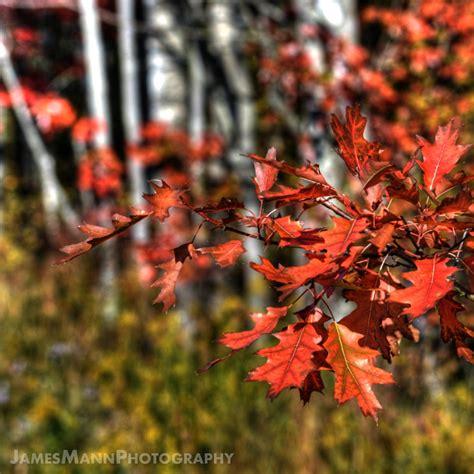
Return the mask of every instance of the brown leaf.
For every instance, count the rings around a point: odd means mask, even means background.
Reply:
[[[276,148],[270,148],[267,153],[265,159],[261,161],[255,161],[254,165],[255,169],[256,176],[255,181],[256,188],[259,195],[271,189],[276,181],[278,174],[278,169],[267,164],[270,161],[276,161]]]
[[[151,212],[131,208],[129,216],[125,216],[117,214],[112,215],[113,228],[106,228],[89,224],[83,224],[78,226],[79,230],[88,236],[85,241],[63,247],[60,250],[68,255],[55,262],[56,265],[65,263],[81,255],[86,253],[93,248],[127,230],[134,225],[149,216]]]
[[[151,181],[150,183],[154,192],[153,194],[144,194],[143,197],[147,201],[153,206],[153,216],[163,222],[169,215],[169,209],[173,207],[181,208],[185,206],[182,200],[183,193],[170,187],[164,181],[156,182]]]
[[[372,143],[364,138],[364,133],[367,122],[367,119],[361,115],[359,106],[346,108],[346,122],[345,126],[335,115],[331,115],[331,124],[338,146],[338,153],[344,161],[352,174],[359,175],[366,167],[368,160],[380,160],[380,145],[376,143]],[[371,186],[372,174],[374,182],[377,171],[373,173],[367,170],[365,174],[367,181],[365,187]]]
[[[440,318],[441,334],[442,340],[447,343],[451,340],[454,342],[458,356],[462,357],[474,365],[474,351],[467,346],[466,339],[470,338],[474,338],[474,332],[462,324],[457,317],[457,313],[463,311],[464,307],[453,299],[455,295],[455,292],[451,292],[438,302],[438,310]]]
[[[245,251],[245,249],[241,240],[231,240],[221,244],[211,247],[204,247],[196,250],[199,254],[210,254],[216,261],[219,266],[223,267],[227,267],[233,265],[237,260]]]

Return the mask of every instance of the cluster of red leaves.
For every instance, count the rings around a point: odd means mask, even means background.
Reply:
[[[468,119],[474,104],[474,96],[465,92],[472,87],[472,79],[474,71],[474,1],[420,0],[415,7],[411,4],[389,8],[369,7],[364,11],[363,20],[370,26],[377,24],[389,39],[384,41],[383,55],[372,62],[377,65],[386,87],[396,91],[392,101],[371,102],[373,106],[372,115],[375,119],[373,124],[379,136],[387,143],[400,146],[403,151],[410,152],[417,146],[409,130],[433,130],[439,122],[453,115],[459,115]],[[393,111],[393,117],[387,117],[384,113],[388,103]],[[352,72],[353,79],[358,76],[357,70]]]
[[[12,107],[15,100],[15,95],[20,94],[23,98],[30,109],[32,116],[34,117],[39,128],[44,134],[49,135],[59,132],[72,126],[76,120],[76,113],[70,102],[66,99],[54,93],[40,94],[28,87],[22,86],[20,90],[14,90],[10,93],[0,90],[0,107]]]
[[[170,158],[174,158],[179,157],[187,162],[192,161],[201,161],[216,158],[222,155],[224,148],[224,140],[219,136],[212,133],[206,133],[200,142],[193,141],[187,132],[174,128],[165,123],[155,122],[150,122],[143,127],[142,132],[142,140],[140,144],[128,146],[128,152],[132,158],[137,160],[147,166],[158,165]]]
[[[276,345],[256,352],[267,361],[248,375],[249,381],[265,381],[270,385],[268,396],[274,398],[285,388],[298,388],[303,402],[308,402],[312,392],[324,390],[323,371],[335,373],[334,397],[341,404],[355,397],[364,414],[375,418],[380,405],[373,391],[372,385],[394,383],[391,374],[375,365],[380,355],[389,362],[398,353],[401,339],[418,340],[418,330],[413,327],[412,322],[434,308],[438,311],[442,340],[454,342],[458,355],[473,363],[474,354],[467,344],[474,332],[464,326],[459,317],[472,298],[474,249],[472,178],[455,169],[469,147],[456,144],[459,131],[456,119],[438,130],[433,144],[418,136],[419,150],[401,169],[386,159],[379,145],[364,138],[366,120],[356,107],[347,109],[345,122],[334,116],[331,123],[338,146],[338,152],[359,187],[349,197],[328,184],[314,163],[295,167],[277,159],[275,149],[270,149],[266,157],[247,155],[255,164],[255,190],[262,207],[259,214],[254,214],[233,198],[214,203],[194,205],[186,191],[172,188],[164,182],[152,183],[153,193],[144,195],[152,209],[145,211],[133,211],[129,217],[115,215],[113,229],[106,229],[85,225],[80,228],[88,235],[87,241],[64,248],[65,262],[87,251],[146,217],[154,217],[163,222],[169,217],[171,207],[188,209],[202,218],[199,230],[207,223],[216,232],[238,236],[209,247],[197,248],[194,239],[173,249],[169,259],[159,265],[161,275],[152,285],[160,290],[156,300],[167,310],[175,304],[175,288],[184,266],[198,255],[209,255],[221,268],[233,265],[245,251],[244,240],[257,238],[265,247],[295,248],[304,253],[306,263],[296,266],[276,266],[266,257],[250,266],[277,286],[280,305],[252,315],[253,329],[222,335],[220,342],[231,350],[227,356],[212,361],[204,370],[247,347],[265,335],[272,334],[278,341]],[[321,209],[330,214],[328,228],[306,227],[300,215]],[[347,317],[334,314],[331,308],[341,294],[356,307]],[[293,186],[277,183],[279,175],[287,175]],[[295,307],[304,295],[308,304],[302,310]]]
[[[75,123],[72,129],[72,137],[77,143],[86,144],[94,143],[93,142],[97,134],[104,133],[107,131],[107,127],[104,122],[92,117],[82,117]]]
[[[47,94],[36,99],[31,106],[31,113],[35,118],[39,128],[43,133],[48,134],[54,133],[72,126],[76,119],[76,114],[74,109],[68,100],[53,94]]]
[[[83,155],[78,167],[78,188],[83,191],[93,191],[100,198],[116,195],[121,190],[123,168],[122,164],[114,152],[109,148],[100,148],[102,149],[92,150]]]

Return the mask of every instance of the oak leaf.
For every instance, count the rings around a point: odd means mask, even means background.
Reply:
[[[277,290],[281,292],[280,301],[285,298],[295,290],[304,285],[308,282],[332,269],[333,265],[331,262],[315,259],[310,260],[307,264],[299,266],[287,267],[279,265],[278,268],[274,267],[270,261],[264,257],[261,257],[261,265],[254,262],[250,264],[251,268],[265,276],[265,279],[283,284]]]
[[[224,243],[211,247],[206,247],[200,248],[196,251],[200,254],[210,254],[215,259],[217,264],[222,267],[227,267],[233,265],[237,260],[245,251],[245,249],[241,240],[231,240]]]
[[[446,279],[459,269],[455,267],[448,267],[446,264],[448,260],[435,258],[429,259],[419,260],[415,262],[417,268],[415,271],[403,273],[403,277],[414,284],[410,287],[396,290],[390,294],[389,301],[409,305],[409,307],[404,309],[403,314],[407,314],[414,318],[421,316],[430,309],[453,288],[453,282]]]
[[[369,159],[380,160],[380,148],[379,144],[370,142],[364,138],[364,133],[367,122],[367,118],[363,117],[360,112],[360,107],[358,106],[346,108],[346,124],[344,125],[335,114],[331,116],[331,126],[335,136],[338,146],[338,153],[352,174],[357,175],[361,175],[361,171],[365,168],[366,164]],[[365,188],[376,183],[375,176],[379,174],[384,166],[373,170],[373,173],[367,172],[365,177],[366,181]]]
[[[457,314],[465,309],[462,305],[456,302],[453,298],[456,293],[451,292],[438,302],[438,310],[440,318],[441,337],[444,342],[448,342],[451,340],[454,342],[458,356],[462,357],[474,365],[474,351],[467,346],[466,339],[470,338],[474,338],[474,332],[462,324],[457,318]]]
[[[175,289],[179,275],[183,266],[183,262],[177,261],[173,258],[157,266],[164,272],[161,277],[154,281],[151,285],[152,288],[159,288],[160,292],[153,302],[155,304],[160,302],[163,303],[163,308],[166,313],[176,302]]]
[[[269,190],[273,187],[278,175],[278,169],[267,164],[265,164],[269,161],[276,161],[276,148],[270,148],[267,153],[265,159],[261,161],[255,161],[254,164],[256,176],[254,180],[256,186],[257,194],[261,195],[260,194]]]
[[[79,256],[84,254],[93,248],[123,232],[142,220],[148,217],[151,213],[139,209],[131,208],[129,216],[114,214],[112,220],[113,227],[109,228],[88,224],[86,223],[78,226],[80,231],[87,235],[87,239],[85,241],[69,245],[61,248],[62,252],[68,255],[58,260],[55,264],[63,264]]]
[[[232,333],[226,333],[218,340],[221,344],[225,345],[233,350],[239,350],[249,346],[251,344],[264,334],[269,334],[274,330],[279,320],[287,315],[288,307],[284,306],[285,307],[269,307],[265,313],[253,313],[249,315],[256,325],[250,330]]]
[[[423,161],[419,161],[418,164],[422,170],[425,184],[429,189],[439,191],[446,187],[446,180],[444,176],[452,171],[463,154],[469,149],[470,145],[456,145],[459,134],[459,119],[453,118],[446,126],[438,128],[433,145],[421,136],[417,136],[418,143],[422,148]]]
[[[332,220],[334,227],[329,230],[321,232],[319,235],[324,241],[324,243],[318,243],[311,248],[316,251],[321,251],[325,250],[331,257],[337,257],[345,253],[351,244],[365,237],[365,233],[364,232],[367,227],[367,221],[364,219],[355,219],[349,220],[337,217],[333,217]]]
[[[153,216],[157,218],[162,222],[169,217],[169,209],[173,207],[184,207],[184,204],[182,200],[182,192],[169,187],[165,181],[157,182],[151,181],[150,183],[154,192],[153,194],[143,194],[144,199],[150,203],[153,207]]]
[[[287,329],[273,335],[280,341],[276,346],[259,350],[256,354],[267,358],[267,362],[250,373],[247,379],[249,381],[264,381],[271,384],[267,394],[268,398],[274,398],[284,389],[290,387],[302,388],[307,375],[316,368],[312,360],[312,353],[323,350],[320,345],[321,339],[311,324],[298,323],[289,325]]]
[[[336,377],[334,392],[335,399],[341,404],[355,397],[363,414],[377,419],[377,411],[381,406],[372,389],[372,384],[390,384],[394,382],[391,374],[374,366],[373,359],[378,356],[379,352],[369,348],[360,346],[359,341],[363,336],[356,332],[352,331],[342,324],[334,322],[330,325],[328,339],[323,345],[328,352],[327,361],[335,373]]]

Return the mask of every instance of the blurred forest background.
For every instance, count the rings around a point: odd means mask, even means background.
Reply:
[[[234,452],[231,466],[64,466],[35,466],[14,472],[195,472],[394,473],[472,473],[474,462],[473,369],[437,340],[438,327],[428,317],[421,321],[426,335],[416,348],[407,344],[394,366],[398,385],[379,389],[384,408],[378,427],[350,402],[339,409],[330,397],[316,397],[304,408],[296,391],[286,392],[273,402],[266,401],[264,384],[243,384],[246,373],[258,363],[257,357],[240,355],[199,377],[195,371],[222,352],[213,341],[223,332],[246,328],[249,310],[260,310],[275,294],[245,266],[225,272],[201,259],[178,290],[178,306],[165,315],[152,305],[155,266],[169,257],[169,250],[192,237],[194,223],[177,210],[165,226],[141,224],[119,241],[65,266],[51,268],[61,245],[80,239],[76,226],[83,221],[107,226],[114,211],[124,213],[129,205],[140,205],[149,179],[163,179],[172,186],[190,188],[196,199],[211,200],[235,194],[252,209],[253,164],[239,153],[263,153],[273,145],[279,157],[292,163],[317,162],[332,184],[344,187],[344,177],[328,127],[330,113],[343,111],[346,105],[358,102],[369,119],[371,138],[381,141],[400,163],[416,150],[415,134],[433,138],[436,127],[458,114],[464,123],[462,142],[474,143],[474,1],[465,0],[0,0],[0,465],[8,467],[13,449],[40,453],[76,449],[87,452],[122,450],[156,452]],[[247,248],[248,261],[255,261],[258,249]]]

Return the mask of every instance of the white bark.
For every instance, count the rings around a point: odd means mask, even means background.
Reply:
[[[189,77],[189,100],[188,123],[188,130],[190,135],[191,141],[194,145],[199,145],[202,141],[204,137],[205,125],[205,74],[203,62],[197,43],[192,43],[189,47],[188,57]],[[192,184],[194,190],[199,194],[203,191],[202,183],[203,175],[203,162],[196,161],[191,164]]]
[[[108,104],[108,94],[107,79],[105,65],[104,52],[101,39],[100,27],[100,23],[95,0],[79,0],[80,23],[81,27],[84,49],[84,56],[86,64],[86,83],[89,111],[91,116],[96,119],[102,124],[106,124],[94,136],[95,144],[96,148],[109,147],[111,142],[110,137],[110,114]]]
[[[189,130],[191,139],[194,143],[199,143],[203,138],[205,127],[205,73],[202,58],[197,44],[190,45],[189,58],[190,84]]]
[[[229,2],[216,3],[212,2],[209,6],[211,45],[214,51],[218,53],[224,69],[227,83],[236,100],[236,112],[234,127],[237,131],[237,138],[234,148],[229,149],[229,160],[234,166],[236,171],[245,184],[242,188],[245,206],[258,214],[258,203],[253,189],[248,185],[250,176],[254,173],[252,161],[242,157],[240,153],[255,152],[255,111],[252,84],[247,69],[236,53],[236,48],[239,44],[239,31],[235,24],[235,16],[234,5]],[[247,289],[246,293],[249,297],[249,305],[253,308],[257,309],[262,306],[262,299],[260,293],[254,289],[260,277],[246,265],[246,281]],[[258,241],[253,239],[247,239],[245,256],[247,263],[257,260],[261,249]]]
[[[355,0],[294,0],[297,9],[300,27],[305,24],[324,24],[335,35],[350,42],[356,42],[358,34],[357,8]],[[322,126],[308,121],[309,133],[314,141],[319,143],[320,154],[317,158],[322,172],[330,184],[338,187],[342,185],[344,169],[327,138],[323,136]],[[300,39],[304,44],[305,48],[312,60],[312,68],[319,73],[327,71],[328,66],[324,61],[324,51],[325,45],[321,44],[319,40],[312,38],[305,37]],[[344,66],[336,64],[332,72],[336,78],[343,72],[340,68]],[[314,100],[316,104],[324,91],[316,89],[314,95]],[[342,96],[340,105],[346,105]]]
[[[138,145],[140,140],[140,126],[141,122],[140,109],[140,103],[138,91],[138,71],[136,45],[134,25],[134,2],[130,0],[117,0],[119,26],[119,44],[121,77],[122,117],[126,145]],[[130,196],[132,205],[137,205],[141,200],[142,195],[145,190],[145,174],[143,165],[127,155],[127,166],[130,188]],[[142,242],[148,239],[148,222],[144,221],[132,227],[131,234],[134,241]]]
[[[338,36],[349,41],[354,42],[358,41],[359,27],[357,16],[357,4],[356,0],[316,0],[316,15]]]
[[[52,237],[59,231],[58,215],[71,228],[77,225],[78,219],[56,175],[56,168],[54,159],[48,151],[37,129],[26,102],[6,44],[6,34],[2,27],[0,31],[0,65],[2,78],[12,100],[13,109],[23,133],[26,141],[39,172],[42,201],[48,231]]]
[[[88,104],[90,115],[104,125],[94,136],[94,147],[98,149],[111,146],[111,138],[110,115],[108,103],[108,92],[106,70],[103,46],[101,38],[100,25],[96,2],[95,0],[79,0],[80,23],[84,48],[84,57],[86,65],[86,84]],[[103,312],[104,318],[111,320],[117,316],[118,312],[117,262],[115,253],[116,245],[115,241],[109,241],[103,245],[103,263],[100,274],[100,284],[104,299]],[[102,201],[99,212],[102,216],[101,225],[109,225],[109,219],[105,218],[110,202]]]
[[[148,85],[150,108],[150,116],[151,120],[171,125],[184,127],[186,123],[186,111],[185,104],[186,90],[184,77],[175,59],[156,37],[149,37],[147,41]],[[159,30],[167,43],[172,45],[176,51],[183,52],[184,48],[179,26],[177,25],[170,6],[168,2],[161,0],[144,0],[147,21],[151,30]]]

